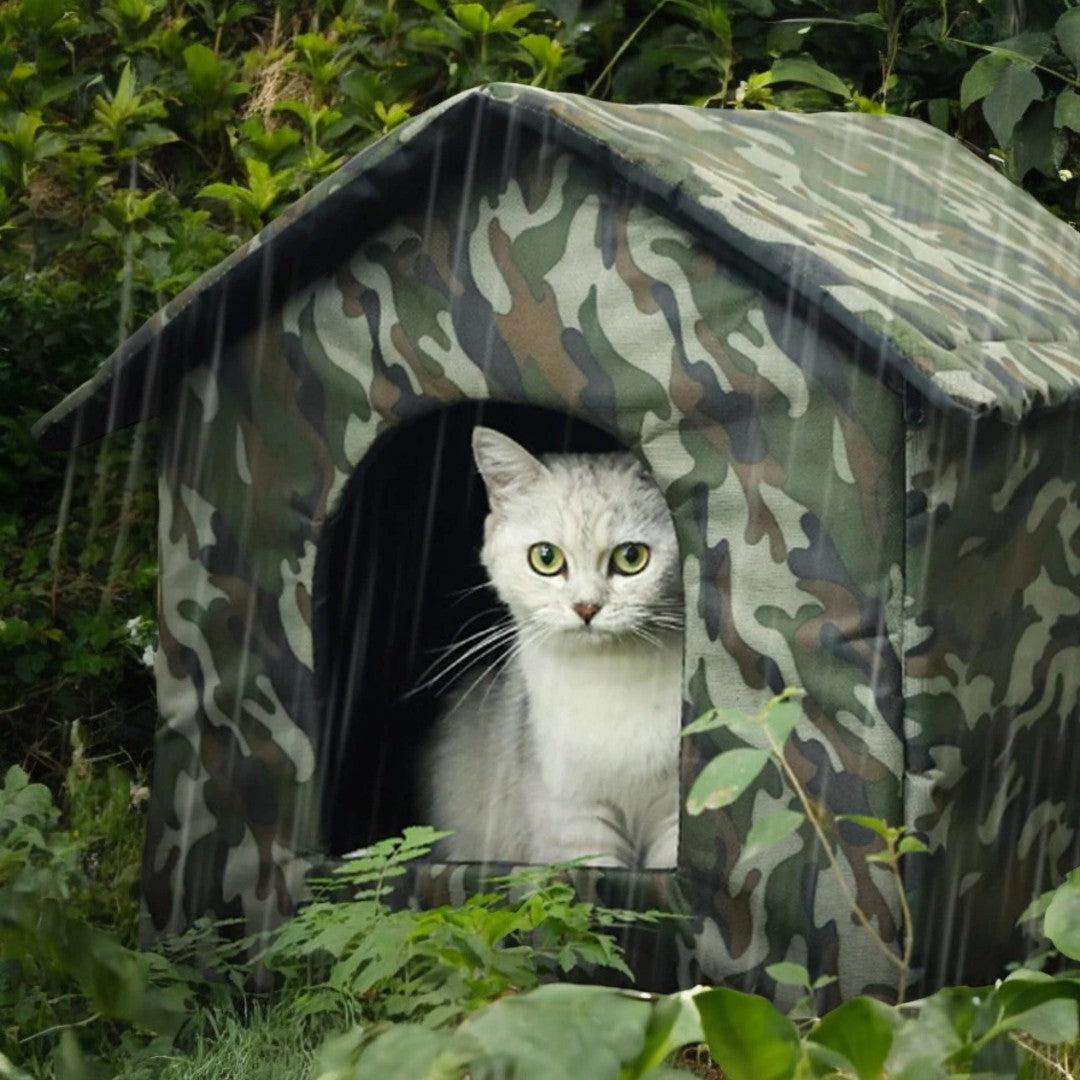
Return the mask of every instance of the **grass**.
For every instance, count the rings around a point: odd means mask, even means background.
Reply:
[[[194,1017],[192,1031],[182,1036],[182,1049],[156,1053],[151,1049],[140,1053],[125,1067],[114,1075],[116,1080],[254,1080],[268,1077],[304,1080],[314,1076],[315,1049],[322,1039],[322,1035],[312,1036],[290,1008],[268,1001],[254,1003],[244,1017],[227,1007],[202,1010]]]

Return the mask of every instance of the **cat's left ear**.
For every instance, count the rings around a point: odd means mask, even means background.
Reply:
[[[475,462],[485,484],[492,507],[522,491],[547,474],[547,469],[541,462],[513,439],[493,429],[477,425],[472,432],[472,446]]]

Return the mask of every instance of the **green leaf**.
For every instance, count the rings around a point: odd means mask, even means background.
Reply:
[[[790,1080],[794,1075],[800,1057],[801,1047],[798,1031],[793,1023],[764,998],[721,987],[698,994],[694,1000],[701,1017],[702,1029],[711,1053],[729,1080]]]
[[[1065,90],[1058,95],[1055,105],[1053,121],[1055,127],[1066,128],[1080,134],[1080,95],[1072,90]],[[1076,14],[1080,14],[1080,9],[1075,9]]]
[[[805,820],[805,815],[799,811],[788,809],[781,809],[754,821],[747,836],[745,844],[739,856],[740,863],[749,860],[761,850],[774,846],[799,828]]]
[[[461,27],[471,33],[481,35],[488,33],[493,22],[490,15],[481,3],[466,3],[464,4],[450,4],[451,10],[454,18]]]
[[[770,757],[769,750],[746,748],[723,752],[709,762],[696,779],[687,798],[686,803],[689,813],[696,815],[708,809],[714,809],[730,805],[742,794],[763,770]]]
[[[1058,951],[1074,960],[1080,960],[1080,878],[1074,873],[1056,890],[1046,910],[1044,921],[1044,932]]]
[[[119,113],[125,114],[131,111],[135,96],[135,88],[134,77],[130,62],[127,62],[120,75],[117,86],[113,96],[112,103]]]
[[[1004,55],[997,53],[990,53],[977,60],[965,74],[962,80],[960,90],[960,109],[966,109],[972,104],[986,97],[998,82],[1002,73],[1010,62]]]
[[[764,725],[770,733],[777,744],[782,746],[787,740],[802,715],[802,707],[798,701],[786,700],[769,706],[765,716]]]
[[[746,719],[745,714],[735,709],[719,709],[713,708],[684,727],[681,732],[682,736],[686,737],[729,726],[732,721],[742,721]]]
[[[541,34],[529,34],[520,38],[518,45],[543,67],[553,70],[561,65],[564,51],[562,45],[558,42]]]
[[[518,996],[502,999],[466,1021],[455,1034],[455,1040],[464,1036],[480,1047],[487,1058],[513,1067],[499,1073],[487,1072],[473,1075],[512,1076],[518,1080],[560,1080],[565,1077],[638,1076],[631,1066],[643,1058],[652,1059],[647,1050],[647,1033],[654,1020],[656,1003],[646,995],[626,992],[598,986],[551,984]],[[673,1017],[667,1033],[680,1029]],[[408,1072],[391,1072],[383,1075],[406,1076]]]
[[[131,133],[130,143],[131,149],[146,149],[178,141],[179,137],[174,131],[154,123],[146,123]]]
[[[0,617],[0,646],[15,646],[22,645],[32,639],[32,628],[26,620],[18,617],[10,617],[5,619]]]
[[[409,118],[408,108],[395,101],[388,109],[380,99],[374,103],[374,112],[382,124],[384,133],[389,131]]]
[[[1029,63],[1018,61],[1010,61],[1000,74],[991,91],[982,101],[982,110],[999,146],[1006,148],[1011,144],[1016,127],[1031,104],[1042,97],[1043,90],[1041,82]]]
[[[895,1032],[900,1022],[897,1013],[879,1001],[863,997],[856,997],[845,1002],[822,1019],[809,1035],[809,1039],[842,1055],[851,1065],[860,1080],[880,1080],[885,1062],[892,1047]]]
[[[651,1016],[646,1029],[644,1046],[633,1062],[633,1075],[639,1075],[659,1065],[675,1051],[683,1046],[701,1043],[704,1038],[700,1021],[700,1015],[694,1002],[698,991],[688,990],[661,998],[654,1002]]]
[[[1054,33],[1061,51],[1072,65],[1075,71],[1080,72],[1080,9],[1075,7],[1061,14],[1054,27]]]
[[[799,52],[806,42],[808,33],[812,28],[807,22],[790,19],[785,19],[773,23],[769,28],[766,40],[766,51],[769,55],[774,56]]]
[[[1036,971],[1021,971],[1015,973],[995,988],[986,1003],[987,1012],[996,1017],[994,1027],[1000,1031],[1015,1030],[1021,1031],[1044,1043],[1055,1044],[1075,1041],[1080,1033],[1077,1003],[1080,998],[1080,982],[1074,979],[1053,977],[1045,973]]]
[[[1057,999],[1042,1003],[1008,1019],[1005,1023],[1009,1030],[1018,1030],[1047,1045],[1057,1045],[1074,1042],[1080,1034],[1080,1024],[1077,1013],[1077,1004],[1075,1000]]]
[[[936,128],[946,132],[950,131],[952,98],[930,98],[926,103],[929,122]]]
[[[1028,31],[996,43],[994,48],[1010,54],[1014,54],[1036,63],[1043,60],[1052,47],[1052,39],[1050,35],[1044,32],[1038,32]]]
[[[840,78],[820,65],[812,58],[800,56],[775,60],[769,71],[770,83],[785,82],[794,82],[817,88],[845,99],[850,98],[850,90]]]
[[[1049,101],[1038,103],[1031,107],[1017,125],[1007,159],[1008,174],[1015,180],[1022,181],[1029,171],[1035,169],[1048,178],[1056,178],[1067,148],[1067,138],[1064,132],[1054,126],[1055,103]]]
[[[910,836],[906,836],[901,839],[897,848],[898,853],[902,855],[906,854],[927,852],[929,849],[926,843],[916,837]]]
[[[519,2],[517,3],[509,3],[502,8],[491,18],[490,27],[493,32],[506,32],[510,30],[519,22],[535,11],[537,7],[536,3]]]
[[[961,1049],[969,1040],[977,1002],[986,992],[976,989],[961,987],[944,989],[921,1001],[918,1013],[904,1021],[895,1035],[888,1061],[889,1078],[902,1076],[907,1080],[920,1080],[944,1075],[945,1071],[939,1064]]]
[[[785,985],[790,985],[809,990],[811,986],[809,973],[804,966],[793,962],[782,961],[771,964],[766,967],[766,973],[778,983]]]
[[[69,6],[67,0],[23,0],[19,7],[23,17],[40,31],[46,31],[62,18]]]
[[[836,815],[837,820],[849,822],[871,831],[886,841],[898,831],[879,818],[867,815],[851,814]]]
[[[336,48],[336,44],[324,35],[316,33],[305,33],[295,35],[293,39],[294,46],[302,51],[310,61],[315,62],[328,59],[332,57]]]
[[[200,43],[195,43],[185,48],[182,54],[190,81],[198,94],[202,97],[210,97],[215,94],[223,78],[222,63],[210,48]]]
[[[437,1071],[437,1063],[453,1037],[450,1032],[432,1030],[419,1024],[398,1024],[378,1036],[364,1048],[357,1062],[347,1073],[351,1080],[384,1080],[388,1077],[403,1076],[423,1080],[446,1075],[441,1071]]]

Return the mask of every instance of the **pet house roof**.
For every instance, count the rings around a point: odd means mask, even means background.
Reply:
[[[996,413],[1013,424],[1035,409],[1064,404],[1080,394],[1080,236],[943,133],[915,120],[886,116],[733,111],[666,105],[617,105],[509,84],[495,84],[456,96],[367,147],[251,240],[169,303],[127,340],[91,378],[39,421],[34,431],[45,446],[68,449],[158,413],[162,395],[185,368],[248,329],[293,292],[334,268],[396,210],[423,207],[445,161],[500,157],[515,124],[580,155],[657,202],[673,219],[715,239],[719,252],[765,287],[782,290],[794,305],[815,307],[881,355],[883,361],[934,404],[974,415]]]

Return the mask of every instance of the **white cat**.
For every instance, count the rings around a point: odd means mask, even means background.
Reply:
[[[465,645],[465,656],[501,655],[495,663],[468,671],[453,688],[421,758],[420,779],[427,821],[453,832],[441,853],[452,861],[550,862],[586,857],[589,863],[613,866],[674,867],[676,860],[679,796],[678,766],[681,701],[683,604],[677,543],[666,503],[650,476],[631,454],[547,455],[540,461],[507,436],[479,426],[472,437],[473,454],[490,498],[481,557],[493,587],[510,612],[501,625]]]

